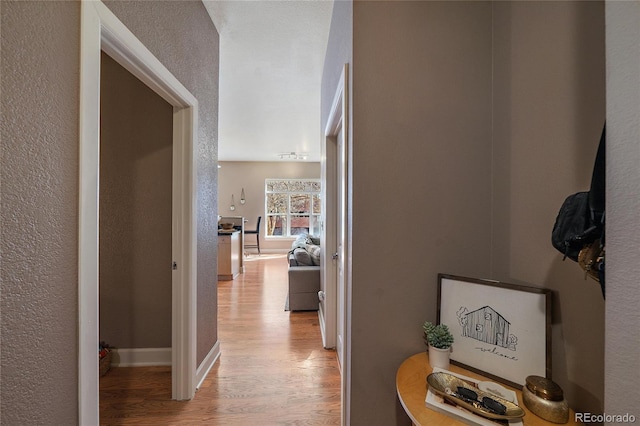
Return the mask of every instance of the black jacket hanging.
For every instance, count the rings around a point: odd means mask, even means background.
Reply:
[[[563,260],[567,258],[578,262],[580,256],[580,262],[586,272],[599,281],[604,297],[604,246],[605,216],[605,164],[606,124],[602,131],[592,175],[590,190],[576,193],[566,198],[556,218],[552,233],[552,245],[564,255]],[[583,265],[586,254],[586,249],[590,250],[589,254],[591,258],[587,266]]]

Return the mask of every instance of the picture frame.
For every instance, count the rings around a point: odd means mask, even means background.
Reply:
[[[438,274],[437,311],[437,322],[448,326],[455,338],[451,354],[451,363],[516,388],[522,388],[528,375],[536,375],[551,379],[552,370],[551,353],[551,312],[552,293],[548,289],[505,283],[497,281],[444,274]]]

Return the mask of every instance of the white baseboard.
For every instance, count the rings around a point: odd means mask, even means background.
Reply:
[[[136,348],[132,349],[122,348],[114,348],[112,356],[112,367],[131,367],[154,366],[172,366],[172,348]],[[199,388],[209,372],[221,355],[219,340],[212,348],[203,361],[198,367],[196,371],[197,390]]]
[[[291,249],[292,248],[261,248],[261,254],[287,254]],[[259,254],[256,248],[251,248],[249,249],[245,248],[245,252],[248,254],[253,255],[257,255]]]
[[[115,348],[112,357],[112,365],[115,367],[130,367],[153,366],[172,366],[172,358],[171,347],[167,348],[135,348],[131,349],[123,348]]]
[[[323,310],[323,306],[321,303],[318,310],[318,315],[322,340],[324,349],[327,349],[327,345],[326,343],[327,341],[326,336],[325,323]]]
[[[199,389],[211,369],[219,358],[221,353],[220,348],[220,341],[218,340],[207,355],[203,361],[198,367],[196,371],[196,382],[197,384],[196,389]]]

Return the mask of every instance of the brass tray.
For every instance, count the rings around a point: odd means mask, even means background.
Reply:
[[[427,376],[427,381],[432,390],[438,395],[449,401],[474,413],[486,418],[498,420],[507,420],[522,418],[525,414],[523,409],[512,402],[495,395],[471,386],[463,380],[453,375],[441,372],[432,373]],[[463,387],[472,390],[478,395],[479,399],[486,396],[499,402],[507,408],[505,415],[495,413],[480,406],[475,405],[450,394],[456,391],[458,387]]]

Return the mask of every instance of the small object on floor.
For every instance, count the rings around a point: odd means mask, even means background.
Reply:
[[[112,355],[112,350],[110,346],[103,341],[99,345],[99,353],[98,351],[99,359],[99,376],[103,376],[110,370]]]

